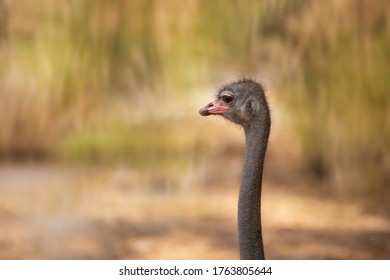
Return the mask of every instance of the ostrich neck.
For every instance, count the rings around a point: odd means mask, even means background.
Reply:
[[[246,153],[244,166],[239,195],[238,210],[238,223],[239,235],[240,259],[265,259],[264,253],[261,222],[261,193],[262,177],[264,160],[268,139],[270,127],[270,120],[268,116],[265,120],[261,120],[253,121],[254,125],[250,127],[244,127],[246,139]]]

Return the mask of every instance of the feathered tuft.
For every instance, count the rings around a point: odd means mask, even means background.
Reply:
[[[254,83],[256,84],[263,89],[264,93],[266,92],[266,87],[264,83],[264,82],[252,77],[248,77],[244,76],[225,84],[219,87],[217,95],[222,92],[226,90],[233,85],[237,84],[246,83]]]

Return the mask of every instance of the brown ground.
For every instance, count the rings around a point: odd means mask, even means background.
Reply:
[[[169,188],[141,187],[143,179],[126,169],[120,168],[79,168],[44,166],[1,166],[0,171],[0,259],[238,259],[236,220],[237,188],[233,187],[212,187],[205,189],[178,187]],[[357,205],[308,194],[295,186],[273,183],[266,180],[264,186],[263,220],[266,255],[268,259],[390,259],[390,220],[382,216],[364,213]]]

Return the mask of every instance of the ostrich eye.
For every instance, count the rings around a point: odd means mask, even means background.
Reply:
[[[226,94],[222,94],[221,97],[223,101],[227,104],[231,103],[234,99],[234,96],[233,95],[229,93],[224,93]]]

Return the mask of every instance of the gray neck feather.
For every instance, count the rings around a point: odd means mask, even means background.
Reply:
[[[244,127],[246,139],[246,153],[244,166],[239,195],[238,210],[238,223],[239,235],[240,259],[265,259],[262,235],[261,218],[261,193],[262,177],[264,160],[270,129],[270,118],[268,110],[257,118],[259,119],[252,120],[250,125]]]

